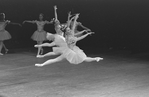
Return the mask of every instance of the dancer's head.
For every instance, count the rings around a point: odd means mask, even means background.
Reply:
[[[39,20],[42,21],[44,17],[44,15],[45,14],[41,13],[39,15]]]
[[[46,37],[49,41],[53,41],[54,39],[54,35],[51,33],[47,33]]]
[[[4,13],[0,13],[0,21],[4,21],[5,19],[5,14]]]
[[[72,36],[73,35],[70,28],[68,27],[66,28],[65,37],[68,36]]]

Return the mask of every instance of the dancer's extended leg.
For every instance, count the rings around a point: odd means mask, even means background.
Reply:
[[[58,53],[50,52],[47,53],[43,55],[37,55],[38,58],[42,58],[47,56],[58,55]]]
[[[8,53],[8,50],[3,42],[2,43],[2,44],[5,50],[5,53]]]
[[[41,54],[39,53],[43,53],[43,48],[42,47],[38,47],[38,49],[37,56]],[[40,41],[38,41],[37,44],[40,45],[43,43]]]
[[[61,61],[64,59],[63,55],[60,55],[59,57],[52,59],[50,59],[45,62],[41,64],[35,64],[35,66],[40,66],[38,67],[42,66],[47,65]]]
[[[98,61],[103,60],[103,58],[97,57],[94,58],[90,57],[85,57],[87,58],[83,61],[90,62],[95,61],[100,62]]]
[[[0,55],[3,55],[1,52],[3,45],[2,46],[2,41],[0,41]]]

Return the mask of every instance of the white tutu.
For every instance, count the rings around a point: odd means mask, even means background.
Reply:
[[[4,30],[0,31],[0,40],[6,40],[11,39],[11,36],[8,31]]]
[[[67,60],[72,64],[78,64],[83,62],[87,56],[86,55],[83,51],[83,49],[82,51],[79,47],[75,46],[74,45],[73,49],[66,50],[68,51],[64,53],[66,54],[64,54]]]
[[[40,31],[42,32],[38,31],[35,31],[31,38],[35,41],[45,41],[46,39],[46,31]]]

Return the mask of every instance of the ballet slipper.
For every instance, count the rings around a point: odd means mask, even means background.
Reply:
[[[42,47],[39,45],[34,45],[34,47]]]
[[[45,66],[42,64],[35,64],[35,66],[40,67]]]
[[[103,58],[97,57],[96,60],[98,62],[101,60],[103,60]]]
[[[43,49],[41,49],[40,53],[42,56],[43,52]]]
[[[5,51],[6,55],[7,54],[9,50],[7,48]]]
[[[3,55],[1,52],[0,55]]]
[[[45,56],[41,55],[38,55],[35,57],[39,58],[43,58]]]

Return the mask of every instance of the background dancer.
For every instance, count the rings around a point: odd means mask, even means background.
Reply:
[[[37,44],[42,44],[44,40],[45,42],[46,38],[46,33],[47,33],[44,29],[44,25],[47,24],[52,24],[53,22],[53,20],[50,21],[50,22],[46,20],[45,21],[43,20],[44,16],[42,13],[40,14],[39,15],[39,21],[37,20],[31,21],[27,21],[27,20],[22,23],[26,23],[24,22],[32,23],[36,23],[37,25],[37,29],[33,34],[31,38],[35,41],[37,41]],[[41,54],[43,54],[43,48],[42,47],[38,47],[38,49],[37,56]]]
[[[11,38],[11,36],[8,31],[5,30],[5,28],[7,25],[8,24],[16,24],[22,26],[18,23],[14,23],[9,21],[10,20],[5,20],[5,14],[4,13],[0,13],[0,55],[3,55],[1,51],[2,51],[2,47],[3,48],[5,49],[5,53],[9,52],[8,51],[8,50],[5,45],[4,42],[6,40],[12,39]]]

